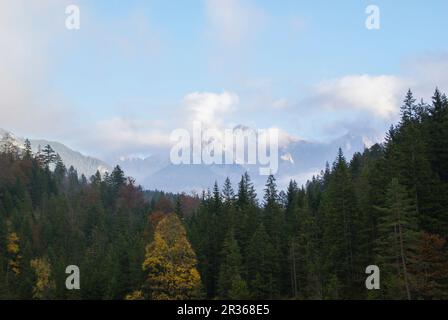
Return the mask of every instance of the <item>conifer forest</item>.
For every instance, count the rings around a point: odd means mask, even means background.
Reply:
[[[341,149],[320,173],[302,186],[291,180],[286,190],[279,190],[275,175],[267,176],[264,193],[257,195],[249,173],[244,174],[238,183],[233,185],[228,178],[223,185],[214,184],[208,191],[195,195],[144,190],[118,166],[106,174],[97,173],[90,177],[78,174],[75,168],[66,166],[59,155],[49,145],[34,153],[28,140],[22,150],[12,143],[5,143],[0,153],[0,299],[141,299],[164,300],[203,299],[258,300],[278,299],[291,300],[349,300],[353,299],[420,300],[448,299],[448,98],[437,89],[430,101],[417,100],[409,89],[402,104],[400,121],[391,126],[384,141],[358,152],[350,159],[345,157]],[[366,267],[376,265],[381,273],[381,289],[366,290]],[[74,266],[80,270],[80,290],[66,290],[67,266]]]

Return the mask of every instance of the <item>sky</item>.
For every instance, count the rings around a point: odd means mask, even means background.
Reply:
[[[84,153],[106,159],[128,156],[146,156],[168,147],[170,131],[179,128],[189,128],[193,121],[201,121],[209,127],[221,129],[241,124],[257,129],[279,128],[284,140],[297,139],[328,141],[348,132],[368,134],[379,140],[388,127],[397,120],[400,104],[408,88],[412,89],[418,99],[429,100],[436,86],[448,92],[448,45],[446,33],[448,29],[448,1],[444,0],[379,0],[375,1],[349,0],[340,1],[197,0],[184,1],[122,0],[0,0],[0,127],[24,137],[56,140]],[[78,5],[80,12],[80,30],[66,29],[66,5]],[[370,30],[365,27],[368,5],[376,5],[380,11],[380,29]]]

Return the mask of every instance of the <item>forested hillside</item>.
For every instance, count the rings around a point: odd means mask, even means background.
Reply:
[[[446,243],[448,235],[448,99],[436,89],[431,104],[417,103],[409,90],[403,104],[400,123],[391,127],[383,144],[377,144],[347,160],[340,150],[334,162],[303,187],[292,181],[286,191],[278,191],[274,176],[268,177],[264,195],[258,198],[247,173],[234,189],[228,179],[222,189],[217,185],[200,199],[179,195],[152,194],[150,199],[118,166],[107,176],[80,177],[72,167],[67,170],[58,155],[49,147],[33,155],[29,143],[23,151],[8,143],[0,154],[0,299],[174,299],[209,298],[235,299],[448,299],[448,249]],[[76,264],[81,270],[81,290],[67,290],[65,286],[65,267]],[[381,290],[367,290],[364,283],[366,278],[365,270],[368,265],[378,265],[381,271]]]
[[[277,191],[274,177],[269,176],[262,203],[258,202],[248,175],[243,176],[235,193],[227,182],[221,193],[217,186],[206,196],[199,211],[189,222],[190,237],[199,259],[199,266],[208,297],[243,298],[364,299],[368,298],[391,299],[433,299],[448,298],[448,250],[446,244],[448,233],[448,100],[437,90],[430,105],[417,103],[409,90],[403,105],[401,122],[389,130],[385,143],[356,154],[348,163],[341,151],[333,163],[304,187],[300,187],[292,180],[286,193]],[[381,290],[367,291],[365,285],[365,268],[370,265],[379,265],[381,272]]]
[[[126,179],[119,167],[103,179],[97,174],[88,182],[85,177],[79,177],[73,168],[67,170],[51,149],[46,148],[42,154],[32,155],[29,148],[19,155],[12,145],[6,148],[0,156],[0,298],[42,299],[55,298],[61,299],[72,298],[96,298],[119,299],[144,280],[141,268],[145,243],[149,240],[149,232],[146,224],[149,207],[143,200],[143,192],[132,184],[132,180]],[[81,290],[68,291],[65,287],[65,268],[69,265],[78,265],[81,271]],[[56,163],[54,171],[49,170],[50,163]]]

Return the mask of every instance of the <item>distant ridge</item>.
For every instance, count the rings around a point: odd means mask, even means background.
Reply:
[[[143,159],[123,157],[116,160],[113,165],[120,164],[126,175],[135,178],[137,183],[150,190],[156,189],[174,193],[183,192],[200,192],[212,186],[216,180],[221,185],[228,176],[235,187],[246,170],[250,175],[257,192],[262,193],[267,177],[258,175],[258,165],[207,165],[203,164],[197,165],[175,165],[170,162],[168,154],[162,152]],[[331,164],[334,160],[340,146],[347,159],[351,158],[354,153],[363,151],[367,142],[377,140],[372,137],[359,134],[348,133],[330,142],[325,143],[300,140],[292,140],[279,149],[279,168],[276,177],[279,188],[285,188],[291,179],[296,180],[299,184],[303,184],[313,176],[319,174],[327,161]],[[30,140],[34,152],[48,144],[59,154],[67,167],[73,166],[77,170],[79,175],[84,174],[87,178],[99,171],[103,174],[112,170],[112,166],[105,162],[96,158],[84,155],[67,147],[62,143],[40,139]],[[4,143],[5,135],[9,135],[14,142],[19,148],[23,148],[24,139],[15,136],[6,130],[0,129],[0,147]]]
[[[73,166],[77,171],[79,175],[84,174],[87,178],[94,174],[95,174],[98,169],[103,175],[106,172],[111,171],[111,167],[105,162],[96,158],[84,155],[77,151],[71,149],[61,143],[42,139],[29,139],[31,144],[32,149],[35,153],[40,149],[47,145],[51,146],[55,152],[59,154],[67,168]],[[23,150],[25,138],[17,137],[12,133],[6,130],[0,128],[0,147],[4,144],[8,135],[14,144],[21,149]]]

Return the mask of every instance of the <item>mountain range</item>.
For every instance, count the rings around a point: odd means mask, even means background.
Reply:
[[[50,141],[42,139],[29,139],[31,144],[32,151],[35,153],[47,145],[50,145],[54,151],[60,155],[67,168],[73,166],[77,171],[79,175],[84,174],[87,178],[94,174],[95,174],[98,169],[103,175],[106,172],[111,170],[111,166],[105,162],[96,158],[84,155],[77,151],[75,151],[61,143],[54,141]],[[7,139],[20,149],[24,149],[25,138],[18,137],[10,132],[0,128],[0,147],[4,144]]]
[[[221,186],[228,176],[234,185],[240,180],[242,174],[247,171],[251,177],[258,193],[262,190],[267,177],[259,175],[258,165],[241,165],[237,164],[225,165],[173,165],[169,158],[169,152],[156,154],[146,158],[130,158],[122,157],[111,163],[92,157],[83,154],[70,148],[59,142],[40,139],[30,139],[33,152],[37,152],[46,145],[50,145],[61,157],[67,167],[73,166],[77,170],[79,175],[83,174],[88,178],[98,170],[103,174],[111,171],[115,165],[119,165],[127,175],[135,178],[137,183],[147,189],[174,192],[196,193],[211,187],[216,180]],[[276,176],[280,188],[285,188],[291,178],[296,180],[299,184],[303,184],[314,175],[319,174],[327,162],[333,162],[340,147],[348,159],[355,153],[362,150],[371,144],[372,139],[360,134],[348,133],[330,142],[325,143],[300,140],[292,140],[279,149],[279,167]],[[19,148],[24,148],[24,138],[17,137],[12,133],[0,128],[0,148],[7,138]]]

